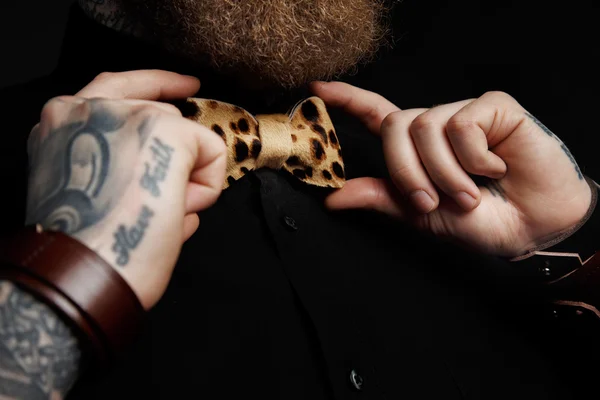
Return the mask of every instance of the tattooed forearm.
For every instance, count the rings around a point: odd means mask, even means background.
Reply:
[[[154,216],[154,212],[148,207],[144,205],[139,215],[136,224],[129,228],[124,225],[120,225],[114,235],[115,240],[112,249],[117,255],[116,263],[120,266],[123,267],[127,265],[130,259],[130,251],[135,249],[143,239],[151,218]]]
[[[139,26],[130,18],[126,14],[122,9],[119,3],[120,0],[79,0],[79,4],[83,11],[91,18],[108,27],[122,32],[135,34],[141,32],[141,27]]]
[[[558,142],[562,150],[572,163],[577,174],[579,179],[582,180],[584,179],[583,175],[574,157],[567,147],[558,136],[557,136],[540,121],[532,115],[526,112],[527,117],[531,119],[537,126],[549,136],[554,139]]]
[[[165,180],[171,159],[172,154],[174,149],[155,137],[152,144],[149,146],[152,153],[153,163],[152,167],[148,161],[145,165],[145,172],[141,179],[140,183],[143,188],[147,190],[155,197],[159,197],[161,193],[159,186],[159,183]]]
[[[0,399],[62,399],[78,377],[81,366],[81,353],[77,340],[67,325],[46,305],[10,282],[0,281]]]

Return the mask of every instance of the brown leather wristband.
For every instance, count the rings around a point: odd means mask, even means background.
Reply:
[[[73,325],[82,341],[83,347],[91,351],[97,366],[107,366],[135,338],[146,312],[128,283],[104,260],[94,252],[75,239],[60,232],[38,230],[34,227],[27,227],[11,236],[0,241],[0,279],[13,281],[43,299]]]
[[[596,319],[600,319],[600,250],[600,193],[600,187],[592,179],[585,177],[592,191],[592,198],[588,211],[578,225],[564,232],[560,236],[529,251],[523,255],[512,259],[512,264],[521,280],[535,292],[541,294],[541,299],[547,304],[552,305],[553,315],[568,315],[573,312],[577,315],[586,314],[594,314]]]
[[[549,282],[547,295],[550,302],[557,305],[574,307],[591,312],[600,318],[600,252],[598,252],[585,262],[581,267],[569,274],[550,283]]]

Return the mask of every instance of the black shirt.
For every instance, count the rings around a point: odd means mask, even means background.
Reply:
[[[224,398],[397,399],[449,399],[566,398],[586,391],[571,367],[585,358],[567,358],[574,336],[544,318],[543,314],[506,282],[506,265],[499,259],[467,253],[382,216],[363,211],[331,213],[323,209],[324,190],[308,187],[283,173],[263,169],[247,175],[224,192],[215,206],[201,213],[200,230],[185,244],[166,294],[151,312],[141,339],[107,376],[83,378],[71,394],[71,398],[100,399]],[[544,27],[545,22],[533,22],[508,8],[468,2],[450,6],[408,0],[396,9],[396,36],[404,35],[394,50],[383,53],[377,61],[343,80],[382,94],[402,108],[424,107],[479,96],[488,90],[506,90],[562,137],[572,148],[587,176],[598,177],[598,170],[584,144],[566,133],[584,126],[571,120],[574,105],[552,101],[572,88],[559,78],[550,80],[555,92],[540,84],[553,73],[537,73],[538,64],[531,56],[532,43],[520,42],[526,24]],[[74,94],[101,72],[156,68],[198,75],[203,84],[198,96],[232,102],[254,113],[283,112],[309,93],[302,90],[266,94],[246,92],[213,70],[191,71],[182,60],[94,23],[73,6],[59,65],[53,74],[25,85],[5,89],[2,94],[2,114],[10,121],[0,169],[7,188],[2,194],[12,212],[6,216],[5,228],[23,223],[26,173],[25,140],[44,103],[55,95]],[[330,110],[344,153],[347,177],[387,175],[379,143],[360,123],[335,110]],[[544,49],[552,39],[534,35]],[[486,40],[474,41],[473,35],[481,31]],[[525,15],[531,17],[533,8],[524,7]],[[465,13],[472,7],[478,7],[476,14]],[[546,97],[544,106],[534,100]]]

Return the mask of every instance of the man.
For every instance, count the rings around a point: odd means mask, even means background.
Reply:
[[[397,105],[373,93],[339,83],[313,84],[310,89],[330,105],[344,154],[348,184],[334,194],[307,186],[282,172],[260,169],[231,184],[213,207],[201,213],[200,228],[185,245],[167,291],[153,310],[142,338],[108,376],[83,382],[73,393],[73,397],[233,397],[241,394],[277,398],[416,397],[429,398],[569,397],[566,384],[522,335],[532,327],[514,326],[517,321],[486,305],[482,294],[455,275],[462,270],[473,276],[469,264],[482,268],[493,259],[471,255],[389,219],[389,214],[437,235],[448,236],[492,256],[515,257],[578,225],[591,206],[593,190],[560,140],[509,96],[496,92],[430,109],[398,110]],[[309,91],[293,89],[313,79],[329,79],[375,51],[379,42],[382,5],[371,1],[308,2],[300,3],[250,1],[236,4],[216,0],[192,2],[82,2],[82,9],[106,26],[97,26],[74,9],[73,29],[88,40],[87,46],[71,51],[73,36],[68,33],[62,64],[51,80],[32,89],[29,126],[37,122],[42,103],[57,95],[78,94],[48,103],[29,144],[32,174],[29,192],[28,223],[55,221],[53,211],[39,211],[54,173],[43,167],[51,158],[36,141],[86,110],[84,121],[129,121],[106,131],[145,126],[129,108],[142,105],[125,99],[168,100],[192,95],[198,88],[192,79],[156,71],[97,76],[100,72],[149,68],[187,72],[201,77],[200,97],[228,101],[257,113],[285,110]],[[197,223],[194,213],[211,205],[210,195],[190,196],[204,201],[182,212],[181,202],[172,204],[182,221],[167,222],[142,243],[149,251],[125,252],[93,242],[114,232],[106,229],[99,234],[62,222],[58,225],[103,256],[131,282],[145,282],[149,289],[134,288],[147,309],[158,301],[155,273],[146,264],[163,264],[148,246],[191,235]],[[62,396],[80,369],[77,352],[70,341],[68,364],[60,377],[51,369],[31,380],[8,350],[4,379],[39,394]],[[148,136],[181,178],[191,161],[171,156],[194,146],[182,144],[190,125],[184,129],[154,128]],[[383,147],[344,114],[333,114],[338,105],[383,139]],[[138,170],[125,162],[134,158],[122,156],[119,180]],[[477,187],[467,172],[499,181]],[[199,149],[219,149],[206,130]],[[505,123],[494,129],[494,109],[506,112]],[[152,103],[156,113],[178,115],[171,107]],[[139,214],[138,224],[146,227],[154,211]],[[483,126],[477,131],[460,122],[476,120]],[[126,268],[130,258],[141,257],[136,268]],[[178,237],[165,228],[184,225]],[[217,168],[207,176],[216,181],[223,177]],[[116,117],[91,118],[110,109]],[[11,162],[22,164],[23,156],[15,152]],[[511,210],[529,210],[517,219]],[[173,185],[172,199],[183,200]],[[23,208],[22,196],[12,204]],[[376,209],[381,215],[356,209]],[[9,221],[20,224],[20,214]],[[489,144],[498,154],[486,152]],[[112,100],[85,100],[100,97]]]

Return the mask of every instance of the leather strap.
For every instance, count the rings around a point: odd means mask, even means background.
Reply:
[[[127,282],[104,260],[94,252],[75,239],[61,232],[49,231],[43,232],[35,227],[27,227],[0,242],[0,279],[11,280],[42,298],[76,327],[85,347],[92,352],[98,364],[105,366],[112,362],[118,353],[131,343],[137,333],[145,315],[145,311],[139,300]]]
[[[551,303],[562,306],[568,306],[590,311],[600,319],[600,252],[596,252],[596,254],[586,261],[582,266],[571,273],[554,281],[549,284],[547,294]]]
[[[588,211],[579,224],[551,241],[531,250],[525,254],[511,260],[520,278],[533,289],[541,289],[541,294],[545,303],[560,306],[564,309],[574,310],[577,315],[586,314],[593,314],[596,318],[600,318],[600,225],[599,186],[591,178],[585,177],[592,191],[592,200]],[[555,306],[553,313],[558,313]]]

